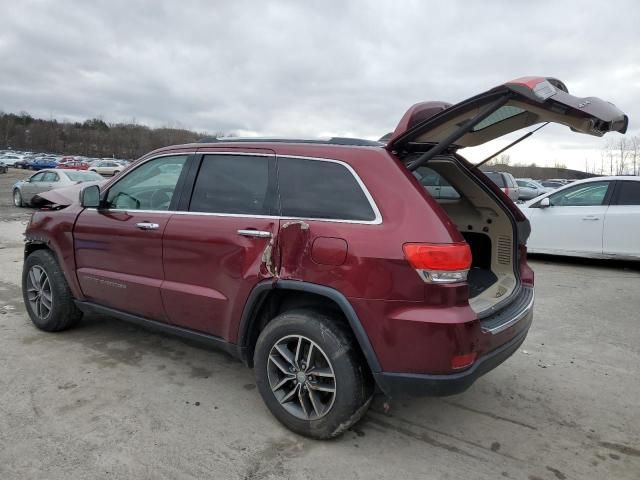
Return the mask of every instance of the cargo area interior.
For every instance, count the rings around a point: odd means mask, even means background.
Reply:
[[[470,292],[469,302],[474,311],[480,315],[487,312],[502,301],[508,298],[517,286],[517,278],[515,273],[514,242],[514,227],[509,215],[497,201],[471,178],[466,170],[454,157],[442,156],[430,160],[427,165],[417,169],[414,173],[419,180],[434,172],[440,177],[440,185],[435,196],[432,187],[425,187],[445,211],[470,246],[472,254],[472,265],[468,277]]]

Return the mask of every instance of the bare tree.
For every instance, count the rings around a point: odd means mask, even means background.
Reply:
[[[510,156],[509,154],[505,154],[503,153],[496,158],[496,163],[499,164],[506,165],[510,165]]]
[[[561,162],[556,159],[554,162],[553,167],[557,169],[565,169],[567,168],[566,164],[565,164]]]
[[[629,157],[632,167],[632,171],[633,175],[638,175],[638,166],[637,164],[640,159],[640,136],[636,135],[629,138],[628,147]]]
[[[606,143],[604,147],[604,154],[606,158],[606,162],[608,166],[609,175],[613,175],[614,173],[615,159],[617,151],[617,148],[615,140],[609,139]]]
[[[620,175],[624,174],[626,166],[626,160],[629,154],[628,148],[628,144],[627,140],[625,136],[620,136],[616,142],[617,158],[617,165],[616,174]]]

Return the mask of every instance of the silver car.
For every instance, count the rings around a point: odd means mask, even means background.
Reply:
[[[553,189],[545,187],[537,181],[531,179],[525,178],[516,179],[519,189],[519,200],[529,200],[537,197],[538,196],[553,190]]]
[[[23,207],[31,204],[35,195],[47,191],[80,183],[98,181],[104,180],[99,174],[89,171],[65,169],[42,169],[25,180],[19,181],[15,183],[12,190],[13,202],[16,207]]]

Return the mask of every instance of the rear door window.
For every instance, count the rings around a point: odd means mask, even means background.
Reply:
[[[227,214],[266,215],[273,213],[274,196],[270,188],[269,175],[269,157],[265,156],[237,155],[205,155],[202,161],[194,187],[189,209],[189,211]]]
[[[640,206],[640,182],[636,181],[627,181],[623,180],[618,182],[618,189],[616,201],[614,203],[617,205],[631,205]]]
[[[363,189],[350,170],[343,164],[332,161],[279,157],[277,162],[278,166],[278,181],[281,211],[282,216],[288,217],[344,220],[359,221],[372,221],[376,219],[376,215],[370,202]]]

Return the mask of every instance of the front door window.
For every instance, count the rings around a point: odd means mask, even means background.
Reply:
[[[147,162],[129,173],[109,189],[106,201],[106,208],[118,210],[169,210],[173,199],[173,195],[187,159],[185,154],[158,158]]]

